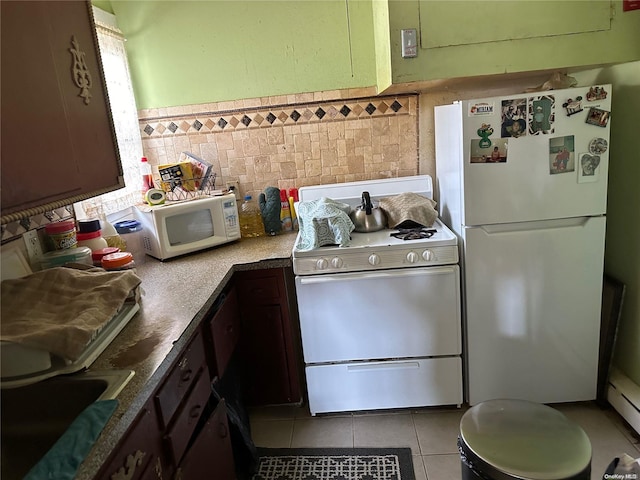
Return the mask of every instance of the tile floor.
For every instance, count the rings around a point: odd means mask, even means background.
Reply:
[[[292,447],[410,447],[413,453],[416,480],[453,480],[461,478],[461,468],[456,443],[460,419],[466,409],[444,408],[433,408],[364,413],[319,415],[312,418],[306,407],[288,406],[257,408],[250,411],[252,433],[255,444],[261,447],[283,448]],[[613,458],[625,452],[635,458],[640,457],[640,438],[612,408],[602,409],[593,402],[557,405],[556,408],[581,426],[589,436],[593,448],[591,480],[601,480],[607,466]]]

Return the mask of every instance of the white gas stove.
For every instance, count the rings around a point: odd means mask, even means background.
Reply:
[[[300,249],[300,236],[292,252],[310,410],[312,414],[330,412],[441,405],[462,404],[461,317],[457,237],[437,218],[434,224],[423,229],[422,238],[407,240],[393,236],[397,230],[387,229],[371,233],[352,232],[349,246],[329,245],[310,250]],[[368,191],[374,203],[385,197],[412,191],[432,199],[432,183],[429,175],[306,187],[299,189],[301,203],[325,197],[355,207],[360,204],[363,191]]]
[[[330,245],[311,250],[302,250],[298,248],[300,236],[293,250],[293,267],[295,275],[306,275],[363,271],[398,268],[433,266],[458,263],[457,236],[437,218],[434,224],[424,229],[427,238],[408,239],[396,229],[386,229],[376,232],[364,233],[352,232],[350,245],[346,247]],[[431,176],[419,176],[306,187],[302,187],[299,192],[301,202],[314,200],[325,197],[348,204],[354,207],[360,204],[362,190],[368,190],[374,203],[385,197],[407,192],[415,192],[432,199],[432,185]]]
[[[298,275],[305,275],[362,271],[397,268],[434,266],[458,263],[457,237],[437,218],[435,224],[424,231],[436,230],[429,238],[406,240],[392,236],[399,230],[389,229],[368,233],[352,232],[351,243],[348,247],[332,246],[324,246],[313,250],[303,251],[294,246],[293,255],[293,272]]]

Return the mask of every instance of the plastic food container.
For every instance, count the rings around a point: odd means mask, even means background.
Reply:
[[[104,256],[120,252],[120,249],[116,247],[107,247],[97,250],[91,252],[92,260],[94,265],[98,266],[102,265],[101,261]]]
[[[93,220],[78,221],[78,233],[90,233],[102,230],[101,229],[101,224],[99,219],[91,219]]]
[[[115,223],[114,227],[115,227],[117,233],[122,234],[132,233],[138,231],[143,230],[140,222],[136,220],[126,220]]]
[[[101,260],[102,267],[106,270],[122,270],[134,268],[135,264],[133,260],[133,255],[129,252],[118,252],[110,254],[104,256]]]
[[[105,248],[109,246],[106,240],[102,237],[100,229],[99,230],[87,233],[77,233],[77,242],[78,246],[84,246],[89,247],[92,251],[99,250]]]
[[[45,226],[45,232],[47,235],[48,240],[52,249],[57,250],[63,250],[73,248],[77,246],[77,241],[75,224],[74,220],[66,220],[52,223]]]
[[[45,269],[62,266],[69,263],[80,263],[92,266],[92,253],[90,248],[80,246],[80,247],[62,250],[58,250],[45,253],[40,261],[40,265],[42,269]]]
[[[126,220],[115,223],[114,226],[118,234],[120,234],[126,245],[126,251],[131,252],[134,258],[140,260],[144,255],[143,237],[144,235],[142,224],[136,220]]]

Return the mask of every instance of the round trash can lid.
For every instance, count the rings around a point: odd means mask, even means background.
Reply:
[[[504,399],[486,401],[471,408],[463,415],[460,425],[460,436],[467,448],[498,477],[542,480],[559,480],[574,477],[590,467],[592,450],[589,439],[581,427],[571,421],[560,412],[550,407],[529,401]]]

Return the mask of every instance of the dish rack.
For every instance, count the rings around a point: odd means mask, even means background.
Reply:
[[[216,173],[212,171],[212,165],[198,157],[188,152],[182,152],[178,163],[167,164],[158,166],[159,181],[157,185],[165,194],[167,201],[183,201],[213,195],[217,193],[215,187]]]
[[[167,201],[179,201],[190,200],[215,195],[221,192],[215,188],[216,173],[212,172],[208,177],[185,177],[181,176],[168,180],[162,180],[158,181],[159,187],[165,194]]]

